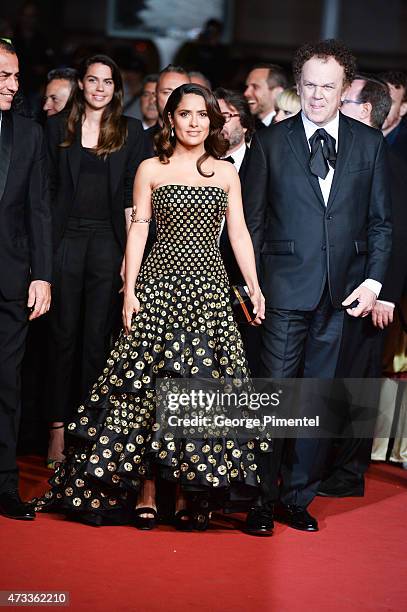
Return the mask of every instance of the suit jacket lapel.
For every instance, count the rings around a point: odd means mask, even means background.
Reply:
[[[338,151],[334,175],[327,205],[328,209],[332,204],[336,195],[346,167],[353,148],[354,140],[354,134],[350,122],[339,112]]]
[[[74,141],[72,145],[67,148],[67,153],[70,170],[74,188],[72,193],[76,194],[76,192],[80,170],[81,156],[81,125],[79,122],[76,128],[76,136]]]
[[[320,203],[325,209],[325,205],[319,183],[318,178],[311,173],[308,164],[310,156],[310,150],[306,138],[302,120],[300,112],[291,119],[286,119],[285,121],[289,122],[287,136],[290,145],[298,161],[302,167]]]
[[[245,154],[242,161],[239,171],[239,177],[242,184],[243,185],[245,179],[246,169],[247,171],[248,160],[249,148],[246,146]]]
[[[3,112],[2,117],[0,139],[0,201],[2,200],[7,180],[11,157],[13,137],[13,126],[11,112]]]

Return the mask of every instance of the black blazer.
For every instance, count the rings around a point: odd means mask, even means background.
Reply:
[[[398,129],[397,136],[392,144],[388,143],[390,148],[390,149],[394,154],[403,159],[403,160],[407,165],[407,120],[404,116],[397,129]],[[388,138],[386,136],[386,141],[388,142]]]
[[[242,276],[231,246],[227,230],[227,223],[225,223],[221,233],[219,246],[224,264],[231,284],[237,284],[243,282]],[[246,146],[246,151],[239,170],[239,176],[242,186],[244,183],[247,167],[249,149]]]
[[[390,182],[390,186],[392,206],[392,220],[393,224],[392,247],[390,259],[379,299],[396,303],[399,302],[403,294],[406,290],[407,280],[407,164],[403,159],[393,152],[393,148],[390,148],[389,154]]]
[[[52,269],[51,221],[44,141],[41,127],[32,121],[8,111],[2,113],[0,140],[0,293],[7,299],[26,299],[28,285],[31,280],[51,281]]]
[[[344,299],[367,277],[383,283],[391,247],[390,203],[387,161],[383,137],[379,131],[339,114],[338,153],[334,177],[327,206],[324,202],[317,177],[311,174],[308,165],[310,154],[300,113],[255,134],[252,142],[243,192],[246,221],[252,237],[267,307],[308,311],[316,308],[327,280],[333,305],[339,308]]]
[[[76,141],[70,147],[64,148],[59,146],[65,138],[66,112],[48,118],[45,129],[50,181],[51,202],[53,223],[53,236],[54,250],[58,247],[64,234],[69,216],[74,200],[80,170],[81,150],[81,126],[78,124]],[[128,125],[128,138],[121,150],[108,155],[111,218],[112,224],[117,239],[124,252],[126,241],[126,230],[124,208],[131,208],[134,177],[139,165],[144,158],[144,131],[139,120],[126,117]]]

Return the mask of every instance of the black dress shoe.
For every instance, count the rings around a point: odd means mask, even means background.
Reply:
[[[0,494],[0,514],[1,514],[9,518],[23,520],[35,520],[35,512],[33,508],[23,502],[22,501],[17,491],[8,491]]]
[[[250,535],[263,536],[271,536],[274,528],[273,515],[272,511],[263,507],[254,507],[249,510],[246,518],[246,522],[244,531]]]
[[[317,496],[342,498],[343,497],[364,497],[364,481],[357,481],[354,483],[349,483],[337,481],[330,481],[328,480],[324,482],[321,482],[317,493]]]
[[[287,505],[279,504],[275,509],[274,516],[275,520],[285,524],[295,529],[312,532],[318,531],[318,524],[316,519],[309,514],[306,508],[295,505]]]

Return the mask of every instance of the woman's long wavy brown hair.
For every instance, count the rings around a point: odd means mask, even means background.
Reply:
[[[196,84],[184,84],[175,89],[169,97],[163,112],[163,126],[159,133],[155,136],[155,146],[160,161],[165,164],[169,163],[169,159],[173,155],[177,138],[175,134],[171,136],[171,130],[170,115],[172,118],[184,95],[193,94],[201,96],[204,100],[210,123],[209,133],[204,142],[205,152],[197,161],[197,169],[200,174],[205,177],[210,177],[214,175],[214,172],[207,174],[202,170],[203,163],[211,156],[218,159],[223,157],[226,153],[228,149],[229,143],[223,136],[221,132],[224,125],[224,118],[220,110],[217,100],[210,90]]]
[[[78,71],[78,79],[83,81],[88,70],[91,65],[99,63],[107,66],[111,69],[114,86],[114,91],[112,100],[104,110],[101,121],[98,143],[95,152],[98,156],[105,156],[121,149],[127,138],[127,122],[123,114],[123,84],[121,74],[117,65],[110,57],[100,54],[83,60]],[[72,99],[69,108],[66,125],[66,135],[61,147],[68,147],[72,145],[77,136],[77,126],[83,122],[85,115],[85,101],[83,92],[77,85],[72,95]]]

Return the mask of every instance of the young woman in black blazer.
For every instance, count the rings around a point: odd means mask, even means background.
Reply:
[[[134,177],[139,164],[143,160],[144,138],[141,122],[123,116],[123,86],[119,68],[112,59],[103,55],[96,55],[84,61],[79,72],[78,84],[69,110],[47,120],[46,133],[53,221],[54,271],[52,291],[53,303],[50,315],[50,367],[48,373],[48,396],[51,431],[47,465],[54,468],[55,462],[63,458],[64,424],[69,422],[71,410],[78,395],[87,393],[103,369],[112,330],[114,308],[121,285],[120,273],[126,241],[126,221],[132,210],[132,193]]]

